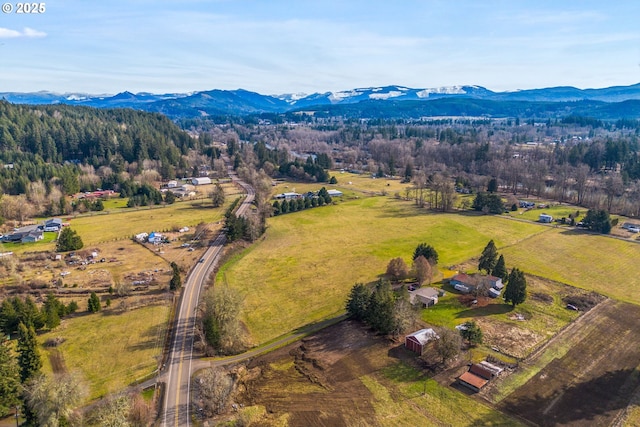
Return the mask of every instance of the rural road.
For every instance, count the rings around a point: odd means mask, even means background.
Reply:
[[[176,315],[174,333],[171,343],[167,360],[160,376],[164,378],[166,384],[160,424],[164,427],[173,426],[189,426],[191,421],[189,415],[190,393],[190,382],[193,365],[193,348],[196,324],[196,313],[201,290],[206,281],[219,259],[226,241],[224,234],[220,233],[209,247],[200,260],[192,269],[185,282],[183,292]],[[229,175],[235,183],[241,186],[247,194],[237,210],[237,215],[243,215],[249,208],[255,197],[255,193],[252,187],[239,179],[229,165]]]

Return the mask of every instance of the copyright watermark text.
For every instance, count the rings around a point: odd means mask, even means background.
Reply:
[[[46,3],[42,2],[38,3],[35,2],[31,3],[27,3],[17,2],[19,3],[4,2],[1,7],[2,12],[6,14],[42,14],[46,12]]]

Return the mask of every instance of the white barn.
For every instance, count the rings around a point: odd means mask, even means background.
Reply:
[[[191,182],[192,182],[193,185],[202,185],[211,184],[212,182],[210,178],[208,177],[194,177]]]

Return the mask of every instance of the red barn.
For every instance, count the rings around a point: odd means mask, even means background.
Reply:
[[[433,340],[440,338],[432,328],[428,328],[426,329],[422,329],[410,334],[405,337],[405,347],[409,350],[414,352],[420,355],[422,355],[428,343]]]

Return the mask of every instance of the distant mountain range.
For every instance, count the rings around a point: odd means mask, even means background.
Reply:
[[[96,95],[76,93],[58,94],[50,92],[20,93],[14,92],[0,93],[0,98],[16,104],[55,104],[60,103],[105,108],[129,108],[161,113],[172,118],[185,118],[228,115],[244,115],[266,113],[280,113],[309,110],[320,114],[368,117],[419,117],[424,115],[519,116],[584,114],[600,118],[640,117],[640,83],[629,86],[620,86],[597,89],[580,89],[573,87],[557,87],[506,92],[495,92],[480,86],[457,86],[420,89],[396,86],[361,88],[346,91],[304,94],[265,95],[240,89],[236,90],[216,90],[187,93],[162,94],[122,92],[116,95]]]

